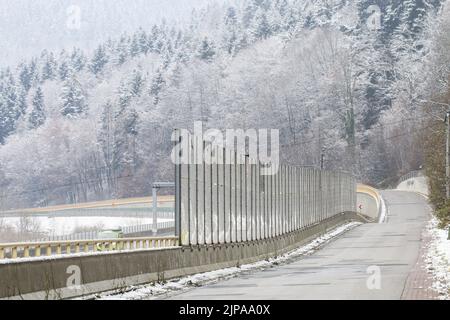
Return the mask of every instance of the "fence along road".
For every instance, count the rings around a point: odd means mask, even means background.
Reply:
[[[176,165],[176,198],[175,208],[176,214],[175,229],[181,245],[223,244],[268,239],[310,227],[340,213],[356,211],[356,184],[354,179],[346,173],[326,171],[281,165],[278,171],[273,170],[269,175],[261,175],[262,170],[267,168],[258,161],[238,154],[230,150],[211,145],[188,136],[188,146],[190,161],[199,154],[199,147],[205,156],[200,162],[191,161],[198,164],[184,164]],[[44,239],[23,246],[28,247],[50,242],[66,242],[82,240],[91,240],[97,238],[95,233],[81,233],[68,236]],[[141,203],[149,199],[116,200],[112,203],[105,202],[75,205],[87,211],[105,205],[117,206],[117,205]],[[4,257],[11,257],[14,250],[21,251],[26,250],[15,244],[1,244]],[[143,233],[150,225],[127,228],[123,232],[135,234]],[[204,159],[212,159],[214,155],[219,159],[217,164],[205,163]],[[173,227],[173,222],[163,222],[160,227],[167,229]],[[53,207],[54,211],[73,209],[66,206]],[[60,250],[47,250],[48,254],[60,254]]]
[[[71,241],[64,243],[37,243],[22,249],[23,243],[3,246],[5,259],[9,254],[14,258],[23,252],[24,256],[44,250],[46,256],[58,253],[75,251],[76,256],[66,255],[57,258],[32,260],[22,259],[0,262],[0,297],[45,297],[68,298],[90,293],[159,281],[182,276],[235,266],[241,263],[249,263],[268,258],[287,251],[329,229],[350,220],[358,220],[356,209],[356,184],[354,179],[346,173],[285,166],[280,166],[278,171],[268,175],[261,175],[266,166],[259,162],[211,144],[205,151],[207,160],[215,153],[222,160],[214,164],[202,160],[195,164],[184,163],[175,165],[175,187],[176,237],[148,238],[134,238],[132,244],[127,243],[130,239],[110,239],[95,241]],[[67,287],[67,268],[74,264],[81,264],[83,277],[82,293]],[[208,145],[203,141],[192,144],[193,139],[189,135],[187,152],[192,156]],[[107,253],[94,255],[89,251],[99,244]],[[27,278],[31,267],[34,273],[32,282],[19,280]],[[214,255],[207,247],[211,244],[215,244]],[[198,250],[183,250],[187,246],[196,246]],[[234,160],[230,163],[225,161],[227,155]],[[48,269],[53,281],[48,281]],[[228,245],[240,242],[240,246]]]
[[[282,264],[274,268],[258,271],[228,280],[198,288],[173,296],[172,299],[184,299],[193,300],[216,299],[227,300],[231,296],[236,300],[281,299],[304,300],[327,299],[387,300],[396,299],[411,299],[413,293],[415,299],[429,299],[431,289],[425,285],[426,271],[420,271],[420,278],[415,272],[420,254],[420,249],[424,247],[423,231],[429,218],[431,209],[423,196],[412,192],[392,191],[383,191],[382,194],[386,201],[390,218],[387,223],[367,223],[351,230],[325,246],[318,251],[287,264]]]
[[[356,183],[353,177],[346,173],[280,165],[278,171],[265,176],[261,174],[263,168],[268,169],[261,162],[216,145],[209,144],[200,137],[180,135],[180,131],[176,131],[176,142],[188,147],[176,155],[178,159],[175,172],[177,232],[180,236],[181,244],[185,246],[208,244],[219,244],[241,242],[272,238],[311,226],[343,212],[356,212]],[[181,152],[189,152],[185,160]],[[200,154],[205,155],[203,159],[195,159]],[[214,159],[218,160],[213,163],[204,159]]]

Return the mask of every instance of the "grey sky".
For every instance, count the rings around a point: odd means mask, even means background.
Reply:
[[[136,30],[141,26],[145,28],[150,28],[152,24],[160,22],[162,18],[182,23],[187,21],[193,8],[202,7],[208,3],[222,0],[0,0],[0,66],[15,64],[21,60],[38,54],[44,49],[55,50],[59,51],[63,48],[71,48],[75,46],[91,49],[106,38],[119,36],[122,32]],[[68,24],[74,26],[70,19],[76,17],[78,9],[80,13],[80,29],[67,27]]]

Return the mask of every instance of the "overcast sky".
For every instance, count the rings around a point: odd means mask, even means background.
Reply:
[[[187,21],[193,8],[203,7],[210,2],[222,0],[0,0],[0,66],[14,64],[25,58],[29,58],[40,53],[44,49],[55,50],[59,51],[63,48],[71,48],[75,46],[91,49],[109,37],[119,36],[123,31],[132,31],[137,29],[141,26],[148,29],[155,23],[159,23],[162,18],[183,23]]]

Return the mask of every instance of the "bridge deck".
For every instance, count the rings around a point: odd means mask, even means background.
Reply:
[[[173,299],[317,299],[401,299],[410,273],[416,265],[422,243],[421,233],[429,216],[430,210],[424,197],[413,193],[393,191],[383,193],[388,207],[388,222],[384,224],[366,224],[352,230],[314,254],[296,262],[204,287],[197,288],[173,297]],[[380,270],[380,286],[377,290],[377,283],[369,280],[368,270]],[[431,297],[423,287],[423,298]],[[420,288],[416,288],[415,296],[421,296]],[[368,280],[372,284],[370,289],[367,285]]]

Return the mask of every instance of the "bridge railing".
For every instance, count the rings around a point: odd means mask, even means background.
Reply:
[[[0,261],[6,259],[12,259],[38,257],[60,255],[64,254],[85,253],[128,250],[151,249],[171,247],[178,246],[178,237],[139,237],[135,238],[126,238],[110,239],[88,240],[58,241],[19,243],[4,243],[0,244]]]
[[[61,235],[51,236],[35,240],[32,242],[38,242],[61,241],[65,241],[82,240],[95,239],[98,237],[98,233],[102,231],[90,231]],[[136,225],[122,227],[121,229],[125,237],[128,235],[139,233],[150,232],[153,230],[153,224],[142,224]],[[175,228],[175,221],[165,221],[163,222],[158,222],[157,227],[158,230],[163,229]]]
[[[405,181],[410,179],[424,176],[424,174],[423,170],[418,170],[410,172],[409,173],[402,176],[399,180],[397,184],[397,185]]]
[[[211,144],[198,137],[175,131],[174,139],[182,150],[175,153],[176,161],[175,179],[177,230],[183,246],[244,242],[271,238],[312,226],[343,212],[356,212],[356,180],[346,173],[280,165],[278,170],[270,169],[270,164],[266,164],[217,145]],[[199,161],[199,153],[204,158]],[[204,161],[204,159],[215,159],[212,161]]]

